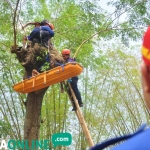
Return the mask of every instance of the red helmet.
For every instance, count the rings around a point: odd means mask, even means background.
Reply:
[[[62,54],[66,55],[70,55],[70,50],[68,49],[63,49],[62,52]]]

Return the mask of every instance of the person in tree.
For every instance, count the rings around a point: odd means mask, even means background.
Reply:
[[[30,22],[25,25],[22,27],[23,29],[30,25],[34,25],[34,29],[33,29],[28,37],[24,37],[23,40],[23,47],[27,48],[25,47],[27,39],[30,41],[32,41],[32,45],[33,47],[35,43],[38,43],[42,45],[47,48],[48,48],[48,45],[51,50],[46,54],[45,62],[44,63],[40,65],[38,69],[33,69],[32,74],[32,76],[38,75],[40,73],[44,71],[41,69],[46,68],[48,69],[44,69],[45,70],[49,69],[48,68],[49,64],[50,63],[52,64],[50,65],[54,67],[56,66],[51,63],[54,63],[56,64],[56,60],[57,62],[61,62],[61,58],[57,59],[58,57],[58,51],[56,54],[56,51],[52,45],[50,41],[50,40],[54,35],[54,25],[47,20],[43,20],[42,22]],[[57,56],[55,56],[53,55],[54,51]],[[51,59],[51,62],[50,61]]]
[[[26,24],[26,25],[21,28],[24,29],[29,25],[33,25],[35,26],[34,29],[33,29],[28,37],[24,37],[24,39],[22,40],[26,41],[27,39],[33,42],[33,46],[35,42],[36,43],[39,43],[48,48],[48,43],[49,39],[53,37],[54,35],[54,26],[53,24],[48,22],[48,20],[44,20],[41,22],[30,22]]]
[[[78,101],[79,106],[82,107],[83,107],[83,104],[80,92],[79,91],[77,83],[78,83],[78,76],[74,76],[76,77],[72,77],[71,80],[70,84],[72,89],[73,89],[75,95]],[[62,52],[62,56],[65,62],[66,63],[71,62],[75,62],[75,60],[74,59],[70,57],[70,50],[68,49],[63,49]],[[73,107],[72,111],[75,111],[76,109],[76,107],[74,102],[72,99]]]
[[[118,142],[124,141],[123,143],[112,148],[111,150],[150,150],[149,138],[150,136],[150,127],[147,127],[145,123],[144,125],[141,126],[138,131],[137,131],[133,134],[126,135],[112,139],[106,141],[96,145],[89,150],[101,150],[109,146],[117,143]],[[145,33],[143,38],[142,53],[142,61],[140,66],[141,70],[139,71],[141,71],[142,91],[143,89],[144,100],[149,111],[150,111],[150,28],[149,26],[147,30]]]

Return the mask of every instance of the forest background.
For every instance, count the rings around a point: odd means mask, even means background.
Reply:
[[[55,47],[60,51],[65,48],[71,48],[72,56],[78,51],[76,58],[79,63],[84,67],[84,71],[79,77],[79,86],[84,104],[82,111],[86,122],[90,131],[92,139],[95,144],[109,138],[133,132],[143,123],[149,123],[149,114],[145,106],[142,94],[139,67],[141,59],[140,53],[141,49],[143,33],[149,24],[150,11],[149,10],[150,5],[149,1],[143,0],[117,0],[108,2],[109,5],[108,9],[112,8],[112,11],[107,10],[107,7],[103,8],[102,1],[96,0],[84,0],[80,1],[68,0],[16,0],[0,0],[0,18],[1,22],[0,29],[0,91],[0,133],[2,138],[8,136],[12,139],[18,139],[23,138],[24,119],[26,114],[24,105],[27,95],[18,93],[13,90],[12,86],[22,80],[24,69],[18,62],[14,54],[10,54],[10,48],[14,43],[15,39],[18,45],[22,46],[22,37],[29,34],[33,27],[22,30],[22,25],[31,21],[40,21],[46,18],[54,24],[55,28],[55,35],[52,41]],[[71,111],[72,107],[66,93],[60,93],[60,88],[58,84],[49,87],[43,99],[41,115],[42,121],[40,129],[40,139],[51,139],[52,134],[62,132],[68,132],[72,134],[73,140],[72,144],[67,147],[59,147],[55,149],[83,150],[87,148],[88,144],[85,138],[75,113]]]

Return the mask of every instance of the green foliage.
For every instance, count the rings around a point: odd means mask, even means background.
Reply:
[[[50,69],[50,64],[47,62],[45,62],[41,68],[42,73],[43,72],[46,71]]]
[[[149,118],[142,95],[139,69],[138,67],[140,62],[134,53],[134,48],[127,51],[128,47],[125,47],[122,43],[129,44],[129,41],[134,40],[141,39],[143,30],[149,23],[149,5],[148,1],[120,0],[109,2],[115,9],[115,13],[110,13],[102,9],[99,5],[99,0],[77,2],[72,0],[64,0],[60,1],[56,0],[36,0],[31,1],[27,0],[25,1],[20,1],[18,11],[17,9],[16,24],[17,44],[21,44],[22,36],[30,34],[31,28],[29,28],[24,31],[21,30],[22,25],[28,22],[46,19],[50,20],[55,25],[55,37],[52,38],[54,46],[60,51],[65,48],[70,48],[73,56],[77,51],[76,60],[84,66],[84,71],[79,77],[79,86],[84,104],[82,111],[91,133],[94,143],[104,140],[107,138],[120,135],[134,131],[143,122],[149,122]],[[24,70],[15,58],[15,56],[9,53],[10,46],[14,44],[14,33],[13,16],[17,1],[0,1],[1,12],[0,17],[2,23],[0,27],[0,80],[1,84],[0,89],[1,101],[0,105],[2,117],[0,124],[0,131],[4,134],[8,134],[13,138],[20,139],[23,135],[23,121],[25,114],[24,106],[22,102],[26,100],[26,95],[21,94],[14,92],[12,86],[22,80]],[[71,110],[71,105],[68,97],[66,93],[60,93],[60,86],[57,84],[50,87],[43,100],[42,113],[43,124],[41,124],[40,139],[50,139],[53,133],[62,132],[70,132],[73,136],[73,144],[68,149],[72,149],[75,147],[78,149],[84,149],[88,147],[81,128],[75,114]],[[111,39],[117,38],[121,40],[121,44],[116,40],[111,45]],[[136,46],[136,49],[140,49],[140,46]],[[37,60],[42,59],[37,56]],[[125,17],[121,18],[122,14]]]
[[[106,50],[107,52],[101,56],[107,58],[107,62],[108,68],[102,68],[98,70],[94,70],[88,73],[88,77],[86,76],[87,83],[83,86],[88,90],[86,98],[84,102],[86,101],[86,119],[88,122],[89,127],[91,131],[92,136],[97,142],[105,140],[105,139],[133,132],[135,131],[142,122],[149,122],[148,116],[147,111],[141,95],[141,85],[138,66],[139,62],[136,57],[130,55],[125,53],[125,49],[122,47],[111,50]],[[110,134],[106,134],[111,132],[111,137]],[[148,119],[147,121],[144,119]]]
[[[114,16],[114,20],[121,20],[117,23],[118,29],[120,26],[120,29],[115,31],[117,32],[115,34],[120,37],[121,37],[123,43],[124,42],[125,44],[129,44],[130,39],[134,41],[140,38],[141,33],[143,33],[143,29],[148,26],[150,22],[149,19],[149,3],[148,1],[132,0],[118,0],[114,2],[115,1],[112,1],[107,4],[114,6],[115,10]],[[113,21],[113,25],[115,22],[116,21]],[[121,17],[122,16],[124,17]],[[123,30],[120,30],[121,29]]]
[[[6,52],[1,53],[1,58],[0,65],[1,63],[0,78],[1,83],[0,88],[0,96],[1,94],[0,102],[1,100],[0,107],[1,108],[0,111],[1,121],[2,121],[0,125],[3,132],[0,132],[3,134],[7,136],[9,135],[12,139],[21,139],[22,135],[21,131],[23,126],[24,108],[22,101],[25,99],[25,95],[20,95],[16,93],[15,94],[13,88],[11,87],[21,79],[23,75],[23,71],[22,69],[15,60],[16,59],[12,56],[11,56],[9,52],[5,51]]]
[[[9,122],[0,121],[0,134],[1,132],[0,137],[4,136],[2,137],[7,137],[7,134],[8,136],[11,128],[11,124],[9,124]]]

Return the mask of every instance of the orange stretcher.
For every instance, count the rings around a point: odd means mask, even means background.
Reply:
[[[75,76],[79,75],[83,70],[83,67],[79,64],[75,62],[68,63],[63,66],[59,66],[55,68],[48,71],[46,71],[30,78],[28,79],[26,79],[19,83],[14,85],[13,88],[16,91],[22,93],[27,93],[35,91],[49,86],[63,81]]]

